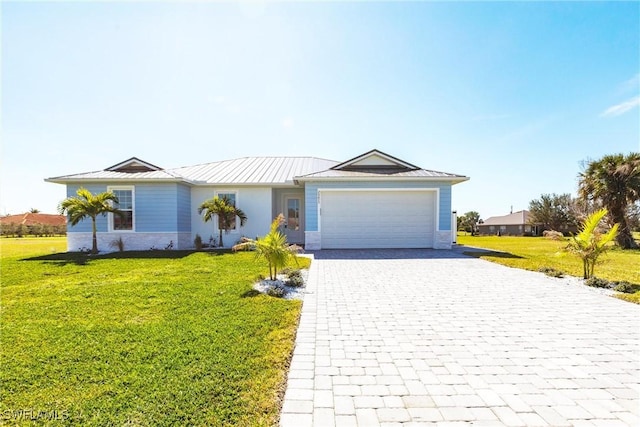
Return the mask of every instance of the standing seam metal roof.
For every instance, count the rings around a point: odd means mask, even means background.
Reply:
[[[312,173],[328,169],[338,163],[337,161],[310,157],[248,157],[174,169],[173,172],[191,181],[200,183],[223,184],[279,184],[292,183],[295,176]]]
[[[408,169],[394,170],[366,167],[360,170],[351,170],[333,169],[341,162],[313,157],[246,157],[165,170],[127,173],[115,170],[98,171],[51,178],[46,181],[61,183],[80,180],[147,181],[167,180],[174,181],[182,181],[194,184],[238,185],[262,185],[293,184],[295,179],[305,180],[314,179],[370,179],[391,178],[420,179],[441,179],[456,182],[467,180],[465,176],[422,169]]]

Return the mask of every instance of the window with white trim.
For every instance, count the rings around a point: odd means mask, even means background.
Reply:
[[[233,191],[229,191],[225,192],[220,192],[216,193],[216,196],[221,199],[226,197],[231,205],[235,207],[236,207],[237,199],[237,192]],[[237,218],[234,218],[231,223],[231,228],[230,226],[229,231],[235,231],[237,228]],[[220,228],[220,225],[217,226]]]
[[[134,201],[135,195],[133,186],[124,186],[122,187],[111,187],[107,189],[112,192],[113,192],[118,199],[118,203],[113,202],[113,207],[117,209],[122,213],[121,215],[110,213],[110,225],[111,231],[134,231],[134,208],[135,204]]]

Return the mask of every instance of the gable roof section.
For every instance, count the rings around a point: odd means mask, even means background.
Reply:
[[[487,219],[480,225],[517,225],[528,224],[529,220],[529,211],[525,210],[516,212],[502,216],[494,216]]]
[[[350,170],[354,171],[361,170],[372,170],[379,169],[383,170],[387,169],[406,170],[415,170],[421,168],[375,149],[368,152],[341,163],[330,169],[339,170]]]
[[[127,181],[182,182],[194,185],[219,184],[224,185],[279,185],[292,184],[295,176],[302,175],[331,168],[339,162],[336,161],[311,157],[247,157],[164,170],[143,171],[137,172],[122,172],[121,167],[130,170],[131,165],[140,162],[151,165],[135,158],[120,163],[104,170],[49,178],[46,182],[62,183],[95,181]]]
[[[136,157],[133,157],[129,159],[112,166],[105,169],[107,171],[113,171],[129,173],[146,172],[162,170],[162,168],[151,164]]]
[[[387,179],[446,181],[454,184],[468,180],[466,176],[424,169],[375,149],[370,151],[326,170],[296,177],[296,181],[327,180],[389,180]]]

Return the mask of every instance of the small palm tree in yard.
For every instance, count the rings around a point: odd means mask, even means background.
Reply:
[[[270,280],[276,280],[277,276],[278,270],[285,267],[290,259],[295,259],[296,254],[301,252],[302,248],[296,245],[290,245],[287,241],[286,236],[279,229],[285,222],[284,217],[281,213],[272,223],[268,234],[256,240],[244,238],[242,242],[232,247],[234,251],[241,250],[256,250],[256,258],[265,258],[269,266],[269,270]]]
[[[607,209],[602,209],[595,212],[585,219],[579,233],[571,238],[565,250],[576,255],[582,259],[583,263],[583,278],[587,279],[593,276],[595,265],[600,255],[609,249],[607,245],[615,239],[619,228],[619,224],[615,224],[609,231],[603,234],[598,231],[598,227],[600,223],[607,214]]]
[[[236,221],[236,217],[240,219],[240,226],[244,226],[247,220],[245,213],[234,205],[228,197],[224,196],[220,197],[217,196],[205,201],[199,206],[198,211],[199,214],[203,214],[203,218],[205,222],[212,221],[214,217],[218,217],[219,241],[219,246],[224,246],[223,241],[223,230],[228,233],[235,225]]]
[[[105,215],[110,212],[120,215],[122,214],[117,208],[113,207],[113,203],[118,203],[118,199],[113,192],[104,192],[95,195],[85,188],[81,187],[76,192],[77,196],[68,198],[62,201],[59,206],[59,213],[68,215],[70,224],[75,226],[82,220],[88,217],[92,219],[92,254],[98,254],[96,217],[99,215]]]

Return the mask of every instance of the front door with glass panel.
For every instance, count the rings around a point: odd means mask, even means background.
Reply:
[[[300,244],[304,242],[303,219],[302,201],[301,197],[285,197],[284,203],[285,207],[284,211],[285,219],[284,229],[288,242]]]

